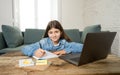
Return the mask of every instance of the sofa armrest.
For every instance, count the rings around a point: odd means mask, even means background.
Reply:
[[[5,40],[3,36],[2,32],[0,32],[0,50],[7,47]]]
[[[80,37],[81,39],[82,36],[82,32],[84,31],[79,31]]]

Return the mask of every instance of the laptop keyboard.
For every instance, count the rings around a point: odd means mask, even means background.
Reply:
[[[73,58],[69,59],[76,62],[79,61],[80,57],[74,57],[76,58]]]
[[[72,54],[67,54],[59,57],[59,58],[67,60],[65,59],[68,59],[74,61],[79,61],[80,57],[80,53],[74,53]]]

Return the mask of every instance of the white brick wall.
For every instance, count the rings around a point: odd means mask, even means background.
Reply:
[[[84,7],[83,5],[84,9],[84,13],[83,14],[84,18],[84,22],[85,26],[96,24],[101,24],[102,28],[102,30],[116,31],[117,33],[117,34],[113,43],[112,47],[112,51],[111,51],[112,53],[117,55],[120,56],[120,0],[84,0]]]
[[[120,31],[117,31],[117,34],[114,41],[113,40],[113,44],[111,48],[111,53],[112,53],[120,57]]]

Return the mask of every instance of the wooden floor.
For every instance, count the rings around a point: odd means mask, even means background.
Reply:
[[[0,56],[0,75],[120,75],[120,57],[116,57],[115,55],[110,55],[106,58],[108,59],[101,60],[88,64],[80,66],[79,67],[71,64],[62,60],[58,58],[52,59],[48,61],[52,63],[52,64],[47,67],[43,70],[44,69],[38,69],[42,67],[33,67],[32,69],[30,68],[19,68],[15,66],[18,65],[18,60],[24,58],[29,58],[25,56],[16,56],[12,55],[13,53],[11,54],[7,56],[6,55]],[[7,63],[7,67],[6,65]]]

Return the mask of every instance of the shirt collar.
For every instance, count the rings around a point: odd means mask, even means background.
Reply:
[[[56,46],[62,45],[60,44],[65,44],[66,40],[62,39],[60,39],[58,45]],[[50,44],[54,45],[50,38],[48,36],[47,40],[48,38],[48,44]]]

